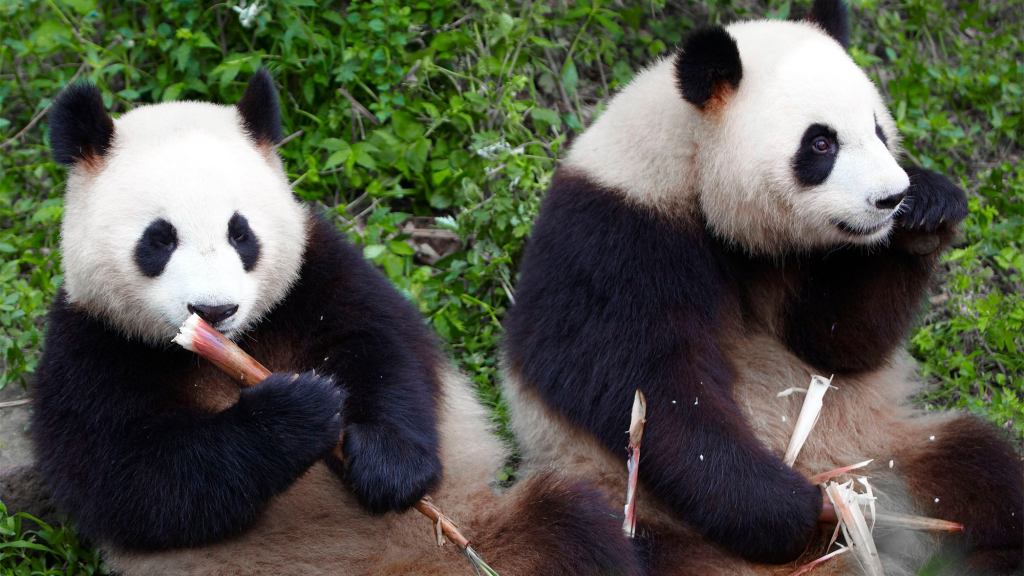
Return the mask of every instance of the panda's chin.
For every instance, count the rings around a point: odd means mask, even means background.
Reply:
[[[855,225],[843,220],[837,219],[831,220],[831,224],[840,231],[842,236],[857,243],[870,244],[879,241],[887,235],[892,225],[892,219],[888,218],[872,226]]]

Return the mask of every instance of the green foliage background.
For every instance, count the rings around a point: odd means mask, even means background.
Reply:
[[[707,5],[689,1],[592,0],[577,3],[470,0],[322,3],[307,0],[270,0],[245,27],[230,3],[211,4],[193,1],[98,3],[93,0],[9,0],[0,5],[0,366],[0,386],[27,386],[39,355],[45,310],[60,281],[58,233],[65,173],[48,158],[45,113],[58,91],[74,79],[96,82],[115,115],[141,103],[188,99],[234,102],[250,74],[262,65],[271,69],[281,90],[286,131],[297,133],[280,150],[299,197],[322,206],[427,316],[502,423],[505,417],[495,387],[499,324],[512,295],[517,260],[556,161],[567,141],[600,113],[601,102],[641,66],[670,51],[695,25],[753,17],[784,18],[806,7],[804,2],[734,0]],[[1024,24],[1015,2],[957,3],[941,0],[854,0],[853,55],[883,87],[913,161],[948,173],[970,191],[971,214],[964,225],[964,239],[946,260],[947,273],[909,344],[933,385],[921,400],[929,406],[967,408],[1024,437],[1024,298],[1024,169],[1020,164],[1024,142]],[[61,527],[26,531],[19,516],[0,511],[0,570],[17,575],[102,572],[97,556]],[[448,238],[431,244],[444,257],[438,260],[421,246],[427,236]]]

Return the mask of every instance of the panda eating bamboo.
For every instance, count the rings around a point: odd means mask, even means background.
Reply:
[[[580,471],[601,486],[610,502],[619,504],[626,491],[621,457],[635,389],[646,394],[647,414],[641,457],[638,536],[652,575],[787,575],[797,568],[780,564],[820,557],[833,527],[818,525],[823,496],[808,476],[872,458],[874,466],[857,471],[870,477],[880,509],[961,521],[966,533],[944,537],[875,528],[887,575],[913,574],[936,552],[960,560],[954,574],[1018,573],[1022,560],[1022,472],[1016,453],[998,429],[958,413],[923,414],[908,404],[919,387],[902,343],[938,261],[967,212],[964,193],[938,173],[900,165],[899,134],[877,88],[847,53],[847,7],[839,0],[818,0],[805,21],[749,21],[695,31],[677,53],[640,72],[574,142],[554,177],[523,256],[515,303],[505,320],[505,394],[527,468],[554,463]],[[779,391],[807,385],[813,374],[834,375],[834,387],[794,470],[781,461],[801,404],[799,395],[779,396]],[[857,574],[851,554],[815,568],[814,574]]]
[[[428,492],[494,567],[505,576],[546,573],[638,574],[632,549],[597,492],[550,472],[530,476],[499,498],[489,486],[507,455],[465,380],[451,369],[417,311],[326,221],[295,200],[274,146],[282,137],[277,94],[267,72],[256,73],[236,106],[183,101],[139,107],[114,120],[106,114],[98,89],[85,84],[68,87],[50,111],[52,152],[69,169],[61,238],[65,281],[52,306],[44,348],[33,389],[35,410],[32,428],[40,468],[58,505],[85,535],[102,545],[109,566],[122,575],[335,574],[460,574],[472,570],[452,548],[437,549],[432,524],[409,508]],[[182,322],[194,312],[229,336],[274,372],[261,383],[240,391],[232,377],[170,342]],[[330,455],[342,433],[343,461]]]

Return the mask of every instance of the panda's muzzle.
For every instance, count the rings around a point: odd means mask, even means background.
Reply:
[[[189,303],[187,307],[190,313],[198,314],[204,320],[212,325],[215,325],[232,316],[238,311],[239,306],[236,304],[210,305],[200,304],[193,304]]]

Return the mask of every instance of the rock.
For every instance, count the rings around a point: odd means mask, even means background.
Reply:
[[[36,467],[30,464],[0,468],[0,501],[3,501],[9,512],[26,512],[48,522],[54,521],[56,517],[56,512],[52,503],[49,492]]]
[[[8,512],[26,512],[47,521],[55,520],[55,511],[47,488],[34,464],[32,445],[27,433],[31,410],[31,404],[0,408],[0,499],[7,508]],[[9,385],[0,391],[0,402],[18,400],[27,396],[27,392],[19,386]]]
[[[31,404],[0,408],[0,469],[28,464],[34,461],[31,442],[28,436],[28,428],[31,410]],[[28,393],[21,387],[16,385],[9,385],[0,390],[0,402],[20,400],[27,397]]]

